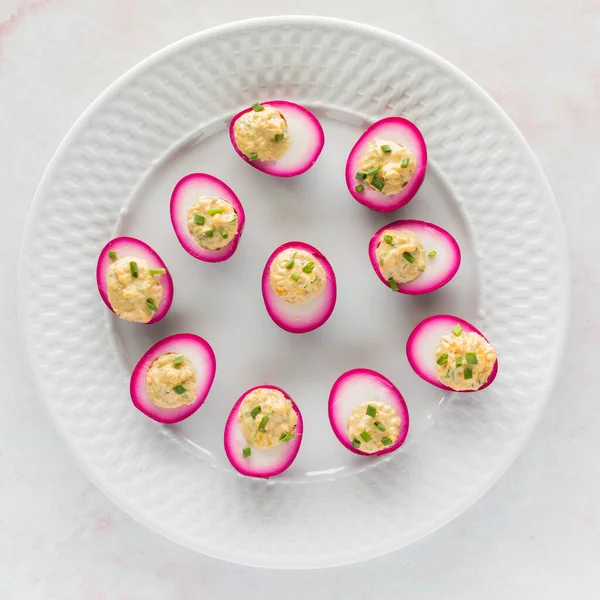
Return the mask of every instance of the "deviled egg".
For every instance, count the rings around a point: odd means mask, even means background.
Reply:
[[[233,117],[229,130],[231,142],[238,155],[255,168],[270,175],[281,177],[290,177],[299,175],[307,171],[318,159],[324,144],[324,133],[321,125],[316,116],[302,106],[288,101],[275,100],[261,103],[256,102],[249,108],[245,109]]]
[[[374,210],[381,212],[393,211],[407,204],[414,196],[423,182],[427,165],[427,150],[422,134],[412,122],[400,117],[387,117],[369,127],[352,148],[346,164],[346,182],[350,193],[358,202]]]
[[[305,333],[318,328],[326,322],[334,310],[337,293],[335,274],[328,260],[315,247],[297,241],[284,244],[276,249],[269,258],[264,269],[262,279],[262,289],[263,297],[268,314],[279,327],[291,333]]]
[[[386,377],[372,370],[360,368],[351,370],[341,375],[334,384],[329,396],[328,409],[330,424],[338,440],[350,451],[364,455],[379,455],[392,452],[401,446],[407,437],[409,425],[409,416],[406,404],[398,389]]]
[[[216,371],[216,360],[213,350],[206,340],[194,334],[184,333],[170,336],[160,341],[149,349],[142,357],[134,369],[130,381],[130,393],[134,406],[151,418],[162,423],[174,423],[182,421],[194,413],[204,402],[213,383]]]
[[[205,262],[221,262],[231,257],[236,250],[245,224],[245,215],[243,207],[236,195],[225,183],[211,175],[200,173],[192,173],[179,180],[172,193],[170,207],[171,221],[179,242],[190,255]]]
[[[426,381],[442,389],[461,392],[471,392],[481,390],[489,386],[495,380],[498,370],[498,363],[495,349],[477,328],[466,321],[455,316],[443,314],[427,318],[417,325],[408,339],[406,349],[408,361],[416,374]]]
[[[133,237],[121,237],[111,240],[102,250],[98,259],[96,272],[97,286],[100,294],[107,307],[123,320],[145,324],[155,323],[164,317],[170,308],[173,297],[173,282],[165,264],[157,253],[145,243]]]
[[[439,289],[451,280],[459,269],[461,261],[461,253],[458,244],[452,235],[437,225],[417,220],[401,220],[386,225],[376,232],[369,244],[369,257],[372,265],[380,280],[394,291],[405,294],[416,295],[428,293]]]
[[[275,386],[263,385],[250,389],[241,396],[232,408],[226,423],[224,435],[224,443],[227,456],[233,467],[242,474],[246,476],[268,478],[279,474],[287,469],[293,462],[300,448],[303,430],[303,422],[301,414],[297,406],[285,391]]]

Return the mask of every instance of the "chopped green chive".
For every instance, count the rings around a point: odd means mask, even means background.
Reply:
[[[148,306],[153,312],[157,312],[158,309],[155,303],[152,298],[145,299]]]
[[[281,142],[284,138],[284,133],[279,133],[274,136],[274,140],[276,143]]]
[[[220,234],[223,239],[227,239],[228,238],[228,234],[227,231],[221,228],[219,231]]]
[[[375,407],[369,404],[366,409],[366,415],[374,418],[376,416],[377,412]]]
[[[391,245],[393,245],[393,237],[390,235],[384,235],[383,239],[384,239],[385,242]]]
[[[115,251],[109,251],[108,253],[109,257],[111,260],[115,260],[117,259],[117,255]]]
[[[386,431],[386,427],[381,424],[382,423],[376,422],[375,421],[374,426],[375,428],[381,432],[382,432]]]
[[[361,184],[360,184],[355,187],[355,189],[356,191],[360,193],[360,192],[364,191],[364,186]]]
[[[352,446],[355,448],[359,448],[361,444],[360,440],[359,440],[355,438],[352,441]]]
[[[384,438],[382,438],[381,442],[384,446],[388,446],[392,445],[392,441],[390,438],[386,437]]]
[[[456,358],[455,365],[457,368],[461,366],[463,361],[461,356],[460,356]]]
[[[204,236],[208,238],[212,238],[214,236],[214,232],[212,230],[208,230],[204,232]]]
[[[364,431],[359,434],[362,439],[366,442],[368,442],[372,440],[372,438],[368,432]]]
[[[250,411],[250,416],[254,419],[261,411],[261,406],[259,405],[255,407]]]
[[[295,262],[294,258],[291,258],[284,266],[285,268],[289,270],[290,269],[294,266]]]
[[[176,367],[177,366],[181,365],[184,361],[184,354],[183,356],[182,354],[175,357],[174,356],[173,363]]]
[[[291,279],[296,282],[300,281],[299,280],[299,277],[297,273],[296,275],[295,273],[291,275]]]
[[[410,162],[410,158],[408,157],[407,157],[403,159],[401,163],[401,168],[407,168]]]
[[[390,153],[391,151],[391,147],[387,144],[385,144],[381,146],[381,148],[382,152],[386,153]]]
[[[251,153],[249,156],[249,160],[252,161],[257,160],[258,158],[258,154],[256,153]]]
[[[376,167],[369,169],[366,173],[367,176],[375,175],[377,173],[381,170],[381,166],[376,166]]]
[[[467,363],[471,365],[478,364],[478,361],[476,353],[472,352],[468,352],[464,355],[466,356]]]
[[[302,269],[304,273],[310,274],[313,271],[315,264],[313,261],[309,261]]]
[[[437,254],[438,253],[434,250],[430,251],[428,255],[430,258],[434,258]]]
[[[464,372],[464,378],[466,379],[470,379],[473,377],[473,373],[471,368],[469,367],[465,367]]]
[[[152,275],[159,275],[164,274],[166,273],[166,269],[162,268],[158,268],[156,269],[150,269],[149,272]]]
[[[414,263],[416,259],[415,258],[413,255],[408,252],[404,252],[403,255],[404,259],[408,261],[410,263]]]
[[[460,324],[457,324],[452,330],[452,331],[455,336],[460,336],[463,330],[463,329]]]
[[[139,273],[138,270],[138,266],[136,262],[134,261],[132,261],[128,264],[130,264],[130,269],[132,277],[137,278],[138,278]]]
[[[295,438],[295,434],[291,433],[282,433],[278,440],[281,442],[288,442]]]
[[[255,102],[252,106],[252,109],[256,112],[260,112],[264,110],[264,108],[259,102]]]
[[[187,391],[185,387],[183,385],[179,384],[172,388],[179,396]]]
[[[449,354],[445,353],[441,355],[440,356],[436,361],[438,365],[443,365],[447,363],[448,357],[448,355]]]
[[[384,186],[384,181],[377,177],[373,177],[371,181],[371,185],[377,189],[378,191],[382,191],[382,190]]]
[[[195,214],[194,217],[194,223],[198,225],[203,225],[205,222],[205,218],[203,215]]]
[[[269,420],[269,416],[263,416],[258,427],[259,432],[260,431],[264,431]]]
[[[395,292],[399,289],[397,284],[393,278],[390,278],[388,281],[392,290]]]
[[[251,456],[251,447],[246,447],[242,449],[243,458],[247,458]]]
[[[207,212],[209,215],[213,216],[217,214],[221,214],[224,212],[223,208],[211,208],[213,209],[208,209]]]
[[[367,176],[367,173],[363,171],[358,171],[355,176],[356,179],[359,180],[366,180]]]

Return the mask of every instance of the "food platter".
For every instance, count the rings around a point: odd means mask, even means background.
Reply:
[[[233,562],[273,568],[312,568],[350,563],[384,554],[433,532],[473,504],[511,464],[533,430],[550,395],[565,335],[569,285],[564,235],[552,193],[531,150],[501,109],[470,80],[434,54],[396,36],[354,23],[309,17],[278,17],[231,24],[192,36],[154,55],[122,77],[94,102],[65,138],[40,184],[27,225],[20,264],[19,299],[21,326],[43,403],[84,470],[119,506],[154,530],[198,552]],[[354,200],[346,185],[345,162],[355,142],[372,123],[397,114],[417,125],[427,145],[428,163],[425,179],[412,201],[389,215],[374,212]],[[244,391],[264,383],[286,389],[303,413],[303,441],[293,466],[276,477],[262,480],[244,477],[229,465],[222,438],[229,411]],[[131,371],[151,346],[167,336],[187,332],[209,341],[217,361],[214,383],[205,401],[190,417],[178,424],[159,424],[137,410],[128,395]],[[325,145],[313,168],[296,178],[274,178],[244,163],[231,146],[228,129],[231,118],[258,99],[284,98],[314,111],[323,126]],[[494,342],[501,366],[493,386],[475,394],[458,394],[429,385],[411,370],[404,351],[407,339],[419,321],[436,314],[459,314]],[[340,374],[354,369],[371,369],[386,376],[401,393],[410,413],[410,431],[401,449],[378,457],[351,453],[337,441],[328,420],[328,394]],[[275,247],[299,239],[327,255],[337,277],[337,303],[327,322],[315,331],[294,335],[276,326],[265,309],[261,289],[262,270]],[[459,271],[446,286],[425,296],[392,293],[372,271],[368,241],[383,225],[400,219],[421,220],[450,231],[462,254]],[[106,309],[96,289],[95,268],[102,247],[119,235],[145,240],[169,267],[174,294],[168,315],[147,327],[121,321]],[[183,248],[171,225],[170,200],[177,181],[196,171],[208,173],[227,183],[244,206],[246,228],[233,257],[213,264],[198,261]],[[367,522],[376,535],[360,536],[356,524]]]

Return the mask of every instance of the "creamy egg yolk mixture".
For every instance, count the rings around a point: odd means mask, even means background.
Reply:
[[[281,391],[268,388],[257,388],[245,396],[240,406],[238,416],[241,431],[248,444],[252,447],[265,449],[283,443],[291,441],[295,436],[298,417],[291,402],[285,397]],[[249,455],[248,449],[244,449],[244,456]]]
[[[359,167],[356,178],[384,195],[392,195],[398,193],[409,183],[413,176],[416,168],[416,160],[411,151],[396,142],[377,139],[368,145],[360,160]]]
[[[442,337],[435,353],[437,376],[438,380],[445,385],[457,391],[476,390],[486,383],[496,361],[496,353],[494,347],[481,336],[474,332],[465,332],[458,323],[450,333]]]
[[[234,125],[234,136],[236,144],[242,153],[252,160],[266,161],[271,160],[276,160],[282,157],[288,149],[290,142],[287,123],[284,117],[280,111],[267,104],[262,105],[255,102],[252,109],[238,118]]]
[[[378,264],[382,274],[390,283],[394,287],[393,283],[407,283],[416,279],[424,272],[426,265],[426,256],[424,247],[419,237],[409,230],[396,230],[390,229],[383,231],[375,251]]]
[[[109,267],[107,277],[107,291],[110,304],[116,314],[121,318],[128,321],[140,323],[146,323],[151,320],[163,296],[162,286],[157,275],[153,271],[164,273],[164,269],[151,269],[147,262],[143,259],[130,256],[115,259]]]
[[[185,405],[192,404],[195,400],[195,396],[197,381],[196,371],[194,366],[185,355],[171,352],[160,355],[150,366],[146,374],[146,389],[149,397],[154,405],[164,408],[175,408]]]
[[[239,226],[237,213],[232,204],[222,198],[202,196],[188,210],[187,217],[188,229],[195,243],[206,250],[218,250],[226,246],[237,235]]]
[[[322,293],[326,285],[326,273],[320,262],[310,253],[304,250],[288,248],[276,256],[270,267],[270,285],[277,294],[287,302],[293,305],[300,305],[310,301]]]
[[[394,444],[398,438],[400,427],[400,417],[389,404],[378,401],[374,401],[361,404],[353,409],[348,417],[347,430],[348,437],[354,447],[366,453],[374,453]]]

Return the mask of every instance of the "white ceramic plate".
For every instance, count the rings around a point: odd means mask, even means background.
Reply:
[[[235,23],[192,36],[150,57],[111,86],[78,121],[52,160],[35,199],[24,239],[19,291],[22,326],[42,398],[70,448],[99,487],[130,514],[162,534],[200,552],[231,561],[267,567],[304,568],[338,565],[381,555],[427,535],[465,510],[505,471],[529,437],[549,397],[566,328],[568,273],[564,235],[552,194],[532,151],[500,108],[464,75],[431,53],[399,37],[358,24],[326,19],[285,17]],[[387,115],[403,115],[416,123],[426,138],[430,159],[425,183],[408,207],[388,216],[373,213],[350,198],[344,183],[344,164],[351,146],[368,124]],[[218,368],[215,383],[205,405],[185,423],[160,426],[133,408],[127,391],[131,369],[147,348],[164,336],[184,330],[203,335],[215,349]],[[271,481],[244,479],[229,466],[221,441],[228,411],[243,390],[263,382],[283,387],[299,403],[305,419],[304,443],[291,470]],[[231,116],[252,101],[271,98],[295,100],[318,113],[326,132],[326,145],[319,161],[306,175],[292,180],[275,179],[246,166],[230,146],[226,126]],[[327,420],[327,398],[331,385],[343,371],[357,367],[374,368],[395,382],[405,397],[412,417],[406,446],[392,455],[371,460],[351,454],[337,442]],[[408,367],[403,346],[415,323],[436,312],[456,313],[479,326],[497,347],[501,369],[495,384],[481,394],[449,395],[421,381]],[[430,296],[412,298],[391,293],[372,272],[367,253],[368,239],[382,224],[400,218],[417,218],[438,223],[454,235],[463,249],[463,265],[452,283]],[[294,238],[317,246],[331,261],[338,278],[338,303],[331,320],[317,332],[295,337],[277,328],[268,317],[261,298],[260,274],[274,247]],[[105,242],[120,233],[146,240],[169,265],[176,285],[172,312],[159,324],[141,327],[119,321],[103,304],[95,287],[95,260]],[[246,207],[246,228],[236,256],[224,264],[204,264],[193,259],[180,247],[169,220],[170,190],[185,173],[206,171],[228,182]]]

